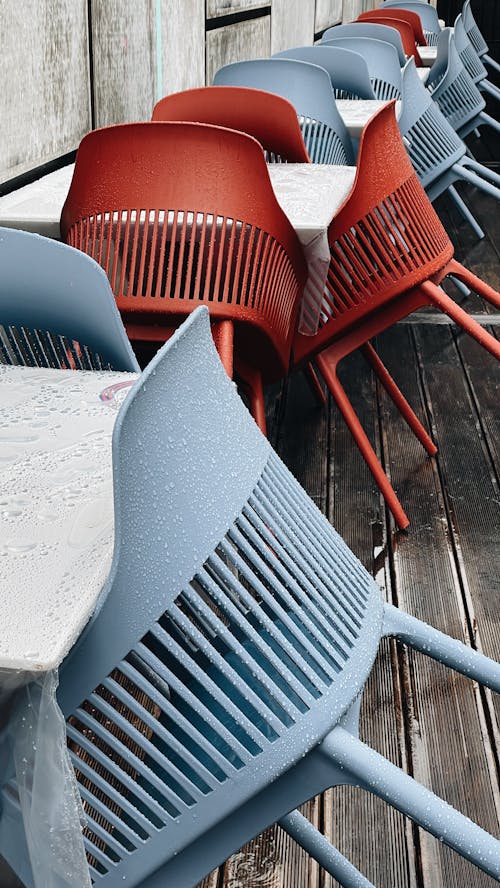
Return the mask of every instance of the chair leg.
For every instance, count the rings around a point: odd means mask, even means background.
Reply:
[[[313,393],[322,406],[326,403],[326,397],[316,372],[312,363],[308,363],[304,371],[307,380]]]
[[[430,302],[438,307],[474,338],[495,357],[500,361],[500,342],[483,328],[466,312],[451,299],[441,288],[430,282],[426,282],[419,287],[429,296]]]
[[[409,521],[395,493],[357,416],[338,378],[336,370],[336,362],[331,362],[331,348],[318,355],[315,359],[316,364],[339,408],[374,478],[390,509],[399,528],[403,530],[409,525]],[[330,352],[330,360],[327,358]]]
[[[254,368],[237,358],[235,360],[235,372],[242,380],[247,390],[250,401],[250,411],[255,421],[264,435],[267,434],[266,426],[265,405],[262,381],[262,377],[260,371]]]
[[[314,859],[345,888],[374,888],[373,884],[356,869],[299,811],[295,810],[278,821],[279,825]]]
[[[500,879],[500,844],[495,838],[426,788],[422,786],[396,766],[341,727],[336,727],[327,736],[320,746],[321,752],[343,770],[355,784],[377,795],[414,820],[425,829],[494,878]]]
[[[213,338],[222,363],[230,379],[233,379],[233,358],[234,336],[234,329],[232,321],[228,320],[225,320],[216,322],[211,325],[211,329]]]
[[[360,350],[376,374],[381,383],[399,410],[402,416],[412,430],[427,452],[431,456],[437,454],[437,448],[398,387],[390,375],[385,366],[370,343],[366,343]]]
[[[478,162],[470,158],[464,157],[459,164],[460,166],[464,166],[476,172],[480,176],[499,186],[500,186],[500,175],[496,173],[485,165]]]
[[[485,233],[453,185],[449,185],[447,192],[465,221],[470,225],[479,239],[484,238]]]
[[[476,173],[472,167],[470,168],[464,164],[457,164],[459,163],[453,165],[453,170],[464,180],[500,201],[500,189],[491,182]],[[500,176],[497,181],[500,183]],[[471,161],[467,162],[471,165]]]
[[[500,132],[500,123],[492,117],[484,112],[481,112],[479,116],[481,125],[487,124],[497,132]]]
[[[474,274],[453,258],[448,264],[446,269],[446,273],[455,276],[461,280],[475,292],[491,303],[494,307],[500,309],[500,293]]]
[[[452,638],[390,604],[384,604],[384,613],[383,634],[393,636],[413,648],[418,650],[489,688],[500,693],[500,664],[494,661],[457,640]]]
[[[486,64],[498,73],[500,73],[500,64],[495,60],[487,54],[484,54],[481,58],[482,62]]]

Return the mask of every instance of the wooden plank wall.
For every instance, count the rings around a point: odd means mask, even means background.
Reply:
[[[293,45],[311,43],[327,27],[356,17],[362,10],[377,5],[378,0],[5,0],[0,38],[3,79],[0,101],[2,136],[0,140],[0,184],[73,151],[89,128],[130,120],[149,119],[154,102],[164,94],[210,83],[216,68],[242,58],[265,56]]]

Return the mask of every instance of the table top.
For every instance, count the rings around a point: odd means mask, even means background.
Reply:
[[[437,55],[437,46],[418,46],[418,52],[421,58],[422,62],[425,67],[431,67],[436,59]]]
[[[371,117],[387,104],[387,100],[336,99],[336,102],[339,112],[351,136],[359,138],[365,125]],[[398,118],[401,108],[401,102],[396,100],[395,113]]]
[[[128,373],[70,371],[6,366],[0,365],[0,589],[0,669],[34,673],[55,668],[68,652],[89,619],[111,563],[114,525],[112,487],[111,435],[119,407],[136,377]]]

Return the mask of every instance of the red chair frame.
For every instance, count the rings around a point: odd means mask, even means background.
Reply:
[[[408,58],[413,57],[417,66],[422,68],[423,64],[422,59],[418,51],[417,43],[413,26],[405,17],[400,16],[400,11],[392,8],[385,9],[377,9],[362,13],[358,17],[357,21],[362,22],[370,22],[387,25],[396,29],[400,34],[405,54]]]

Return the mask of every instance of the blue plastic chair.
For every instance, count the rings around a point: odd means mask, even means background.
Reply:
[[[481,91],[487,93],[498,101],[500,101],[500,90],[492,83],[488,79],[488,72],[476,51],[466,31],[464,24],[462,15],[460,13],[455,20],[453,35],[456,49],[465,68],[475,83]]]
[[[488,54],[488,46],[474,18],[470,4],[470,0],[465,0],[462,10],[462,14],[466,31],[477,53],[485,64],[490,67],[498,73],[500,73],[500,64]]]
[[[175,332],[137,382],[120,411],[113,434],[116,542],[111,570],[93,618],[61,668],[58,702],[66,719],[69,748],[87,818],[84,840],[94,885],[189,888],[246,841],[276,820],[343,885],[365,885],[323,836],[294,809],[305,800],[331,786],[350,783],[378,794],[493,877],[500,877],[500,843],[357,738],[360,699],[382,636],[390,635],[499,692],[500,665],[383,601],[375,582],[281,462],[244,407],[220,362],[210,332],[208,311],[201,307]],[[11,782],[1,798],[0,850],[29,888],[34,884],[14,787]],[[209,514],[199,503],[210,503]]]
[[[4,331],[0,338],[0,362],[30,366],[57,367],[84,369],[110,369],[136,372],[140,369],[122,323],[107,277],[97,263],[76,249],[37,235],[14,229],[0,228],[0,324]]]
[[[431,69],[427,82],[427,86],[432,96],[449,122],[462,138],[482,125],[488,125],[500,133],[500,124],[492,117],[484,112],[485,100],[465,68],[455,46],[451,29],[447,28],[442,31],[438,44],[436,60]]]
[[[382,24],[367,22],[353,22],[335,26],[326,30],[321,39],[321,44],[326,43],[327,45],[341,37],[352,38],[360,38],[364,37],[391,43],[397,51],[401,69],[406,64],[406,59],[400,34],[396,29]]]
[[[308,153],[312,162],[343,165],[354,165],[354,156],[349,134],[336,106],[330,78],[323,68],[301,61],[274,58],[244,61],[226,65],[217,71],[213,80],[215,86],[240,86],[261,89],[281,95],[295,107]]]
[[[326,45],[342,48],[356,53],[362,56],[367,66],[373,90],[376,98],[380,100],[389,100],[393,98],[399,99],[401,95],[401,68],[397,52],[393,45],[381,40],[365,37],[340,37],[328,41]]]
[[[368,68],[365,61],[359,54],[333,45],[326,45],[304,46],[286,50],[275,54],[272,58],[283,58],[294,59],[318,65],[324,68],[329,74],[336,99],[376,99],[370,79]]]
[[[428,45],[433,46],[437,44],[441,31],[438,14],[436,8],[432,6],[424,0],[387,0],[379,5],[379,8],[398,8],[412,11],[418,14],[421,20],[423,31],[427,41]]]
[[[466,155],[466,146],[445,118],[418,77],[413,59],[410,59],[403,70],[402,103],[398,123],[407,150],[421,183],[432,202],[445,191],[449,193],[464,217],[474,229],[479,238],[485,234],[454,187],[454,183],[461,180],[470,183],[500,201],[500,188],[494,187],[493,182],[500,186],[500,176]]]

